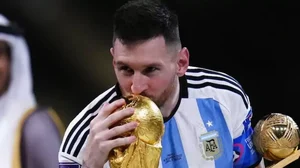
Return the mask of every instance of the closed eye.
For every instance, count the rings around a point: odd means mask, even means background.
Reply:
[[[125,74],[126,75],[130,75],[134,73],[134,71],[130,68],[127,66],[122,66],[118,67],[118,70]]]
[[[154,67],[146,67],[148,68],[144,69],[143,73],[145,74],[149,74],[154,72],[158,70],[158,68]]]

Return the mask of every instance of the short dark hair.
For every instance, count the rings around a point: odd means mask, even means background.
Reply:
[[[146,0],[131,0],[116,10],[114,17],[113,28],[113,44],[117,38],[124,44],[127,45],[135,44],[153,38],[160,36],[164,37],[166,44],[176,44],[180,43],[179,27],[178,22],[178,17],[174,12],[167,8],[165,4],[156,1]]]

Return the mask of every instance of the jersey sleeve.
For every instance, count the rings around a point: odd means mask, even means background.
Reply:
[[[231,83],[221,83],[228,88],[218,92],[220,97],[219,99],[229,112],[228,115],[228,124],[230,128],[232,133],[233,147],[233,164],[235,168],[245,168],[254,167],[259,164],[262,159],[262,157],[256,150],[252,141],[253,133],[252,116],[254,115],[252,109],[251,102],[250,104],[250,99],[245,91],[239,82],[231,76]]]
[[[214,99],[218,102],[220,106],[230,134],[233,156],[233,167],[240,168],[246,168],[258,165],[262,159],[262,158],[255,149],[252,140],[253,133],[253,129],[251,123],[251,119],[253,114],[251,105],[250,100],[240,82],[233,77],[225,73],[218,71],[211,70],[207,69],[194,67],[190,69],[187,74],[188,78],[188,84],[193,88],[198,88],[199,97],[210,98]]]
[[[247,115],[242,124],[243,128],[243,130],[241,134],[233,140],[234,145],[233,147],[234,157],[233,155],[234,167],[237,168],[243,168],[254,167],[259,164],[262,158],[260,154],[255,150],[252,139],[253,131],[253,130],[251,123],[251,119],[253,114],[251,109]]]
[[[233,164],[235,168],[245,168],[254,167],[260,163],[262,159],[262,157],[256,150],[253,143],[252,139],[254,130],[253,131],[252,119],[253,113],[251,104],[250,99],[245,91],[242,87],[240,83],[232,77],[236,83],[234,88],[239,90],[239,92],[234,92],[230,90],[223,94],[224,96],[222,100],[228,110],[229,110],[230,122],[227,124],[231,125],[233,144]]]
[[[64,134],[62,142],[60,146],[60,149],[58,154],[59,168],[78,168],[82,166],[83,162],[83,152],[88,138],[90,127],[90,123],[98,114],[99,108],[106,102],[110,101],[111,99],[116,97],[115,88],[113,87],[100,95],[96,98],[83,109],[69,124]]]

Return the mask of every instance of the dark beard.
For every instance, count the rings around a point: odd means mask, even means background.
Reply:
[[[171,85],[167,89],[162,92],[162,94],[157,97],[150,95],[145,94],[143,93],[142,95],[149,97],[159,108],[163,106],[164,106],[165,103],[168,99],[172,93],[173,92],[175,92],[175,88],[176,80],[175,80],[177,76],[176,75],[172,81],[171,79]]]

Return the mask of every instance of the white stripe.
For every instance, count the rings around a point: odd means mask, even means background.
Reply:
[[[227,79],[233,82],[239,86],[242,87],[236,79],[228,74],[224,73],[225,72],[217,71],[213,70],[204,68],[199,68],[195,67],[191,68],[189,66],[189,69],[196,69],[208,71],[213,73],[201,72],[186,72],[185,74],[189,76],[199,77],[204,75],[206,76],[219,77],[225,79]]]
[[[82,131],[78,137],[76,142],[75,143],[72,150],[71,151],[72,156],[73,154],[78,146],[78,145],[80,142],[80,141],[84,135],[89,129],[90,127],[89,126],[87,127]],[[81,152],[83,148],[81,146],[81,148],[77,157],[80,158],[81,154]],[[87,139],[86,139],[83,145],[84,146]]]
[[[97,115],[99,110],[102,106],[100,106],[97,110],[87,116],[85,120],[81,123],[80,124],[74,132],[70,139],[70,142],[72,142],[79,129],[83,127],[83,126],[87,121],[88,120],[92,117],[96,116]],[[71,149],[71,154],[73,154],[81,140],[81,139],[86,131],[90,128],[88,123],[88,126],[81,132],[79,136],[76,140],[74,144],[72,151]],[[114,93],[106,100],[108,101],[110,100],[118,94]],[[66,149],[68,149],[70,144],[71,143],[69,143]]]
[[[233,88],[240,91],[245,96],[244,92],[238,87],[230,83],[229,83],[226,81],[211,79],[204,79],[202,80],[188,80],[186,81],[190,84],[197,84],[195,85],[200,84],[202,84],[206,82],[214,83],[216,84],[225,85]]]
[[[224,84],[228,86],[233,86],[239,90],[244,96],[244,97],[248,104],[249,104],[250,101],[248,95],[241,89],[242,87],[238,82],[236,79],[231,76],[227,74],[222,72],[209,69],[204,68],[194,67],[190,66],[189,69],[201,69],[216,73],[218,73],[219,74],[214,74],[202,72],[187,72],[185,73],[187,76],[200,77],[204,75],[207,76],[215,77],[219,77],[225,79],[226,81],[226,79],[236,84],[237,86],[234,85],[228,82],[225,82],[228,84]],[[192,81],[203,81],[201,80],[188,80],[188,83],[195,84],[197,84]],[[222,81],[220,80],[206,79],[204,80],[218,81]],[[213,81],[212,83],[214,83]],[[240,87],[237,87],[238,86]]]
[[[234,131],[233,132],[233,127],[237,125],[234,125],[231,123],[235,123],[233,121],[234,118],[236,118],[231,116],[236,116],[235,114],[231,114],[231,113],[228,108],[225,107],[225,105],[218,101],[221,111],[224,117],[225,121],[227,125],[227,127],[230,133],[231,137],[233,137]],[[240,121],[243,120],[242,118]]]
[[[248,113],[247,112],[245,113],[247,110],[242,108],[232,112],[236,112],[234,113],[230,112],[228,108],[225,107],[225,105],[219,102],[220,107],[224,117],[227,124],[228,129],[231,135],[232,139],[239,137],[242,133],[244,129],[243,125],[238,125],[241,124],[243,123],[240,121],[244,121]],[[231,117],[234,116],[236,117]],[[232,109],[234,109],[233,107]],[[234,119],[236,120],[233,120]]]
[[[247,95],[245,94],[243,90],[242,90],[238,87],[226,81],[217,80],[211,79],[204,79],[202,80],[188,80],[186,81],[190,84],[196,84],[194,85],[201,84],[202,84],[206,82],[214,83],[215,84],[224,85],[235,89],[239,91],[240,91],[247,103],[248,105],[249,103],[249,99]]]
[[[183,147],[187,161],[188,164],[190,168],[207,167],[213,168],[215,165],[214,161],[205,160],[202,156],[201,149],[199,145],[199,139],[200,135],[207,132],[207,131],[198,110],[197,102],[195,101],[191,101],[191,99],[182,99],[181,104],[178,110],[174,116],[177,123],[178,129],[180,134]]]
[[[162,163],[162,159],[160,158],[159,164],[158,168],[163,168]]]
[[[202,80],[187,80],[188,83],[193,84],[202,84],[206,82],[210,82],[211,83],[223,85],[228,86],[237,90],[241,92],[247,101],[247,97],[246,97],[244,92],[238,87],[232,84],[227,82],[227,81],[216,80],[212,79],[204,79]]]
[[[232,78],[235,79],[233,77],[228,74],[227,74],[223,72],[210,69],[199,67],[197,67],[189,66],[188,69],[197,69],[207,71],[214,73],[216,73],[220,75],[221,76],[228,78],[228,79]],[[198,72],[188,72],[186,73],[193,74],[202,73],[206,74],[210,74],[212,73]]]
[[[66,153],[60,152],[59,153],[59,157],[58,159],[59,163],[73,163],[82,165],[82,159],[77,158]]]
[[[236,79],[228,74],[222,72],[209,69],[201,68],[190,68],[192,69],[196,69],[208,71],[213,73],[201,72],[186,72],[186,75],[190,76],[194,76],[197,77],[205,75],[206,76],[210,76],[219,77],[230,80],[231,81],[235,83],[240,86],[240,85]]]
[[[218,77],[222,78],[226,80],[226,79],[232,82],[233,82],[239,86],[241,85],[235,81],[237,80],[232,80],[235,78],[230,78],[226,76],[224,76],[220,74],[214,74],[202,72],[186,72],[186,75],[189,76],[199,77],[204,76]]]
[[[188,66],[188,69],[199,69],[199,67],[192,66]]]
[[[68,143],[66,147],[66,152],[68,151],[69,147],[69,146],[73,140],[75,135],[76,135],[79,129],[81,129],[86,122],[88,120],[92,117],[97,115],[98,111],[97,109],[96,111],[88,115],[85,120],[83,120],[71,136]],[[89,128],[89,124],[88,127],[85,128],[80,134],[76,140],[74,144],[70,154],[74,155],[73,154],[74,150],[76,149],[78,144],[81,139],[81,136],[82,138],[84,131],[85,133],[85,130]]]
[[[87,120],[91,117],[97,114],[98,110],[88,115],[84,122],[80,123],[79,125],[73,133],[70,138],[68,142],[66,142],[66,138],[68,137],[70,132],[72,129],[77,123],[85,114],[89,110],[91,109],[109,93],[113,88],[114,87],[112,87],[102,94],[97,97],[82,110],[70,123],[67,128],[65,132],[61,147],[60,146],[60,151],[62,151],[62,149],[65,143],[67,143],[66,150],[67,151],[69,147],[71,142],[72,142],[74,137],[78,131],[82,126],[85,122]],[[116,95],[116,93],[113,93],[111,97]],[[75,147],[77,146],[73,146],[73,148]]]

